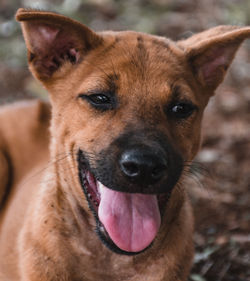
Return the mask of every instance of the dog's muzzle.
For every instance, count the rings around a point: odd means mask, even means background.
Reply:
[[[106,246],[115,252],[123,254],[137,254],[148,248],[153,242],[156,237],[161,225],[161,219],[172,190],[181,175],[183,165],[181,157],[168,145],[164,147],[155,141],[147,142],[142,141],[138,143],[138,137],[135,142],[132,137],[128,143],[124,146],[124,139],[118,139],[108,147],[108,149],[101,151],[93,160],[93,154],[88,160],[88,154],[83,151],[79,151],[78,157],[80,178],[82,186],[90,207],[96,219],[97,229],[97,233]]]

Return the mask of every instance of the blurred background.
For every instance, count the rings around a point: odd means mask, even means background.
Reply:
[[[196,252],[193,270],[189,281],[250,281],[250,128],[250,39],[243,44],[236,57],[223,84],[218,88],[216,97],[212,98],[205,114],[203,130],[203,143],[201,151],[197,157],[195,173],[187,179],[187,185],[194,207],[196,222],[195,242]],[[169,37],[176,40],[186,37],[193,33],[221,24],[240,25],[250,25],[250,0],[126,0],[56,0],[52,1],[16,0],[0,0],[0,105],[25,98],[47,98],[47,93],[29,74],[26,61],[26,52],[19,25],[14,21],[14,15],[18,7],[29,7],[55,11],[74,18],[86,24],[95,30],[124,30],[129,29],[151,33]]]

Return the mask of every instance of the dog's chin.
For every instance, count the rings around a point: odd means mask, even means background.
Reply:
[[[136,255],[141,253],[145,251],[151,247],[156,236],[160,225],[161,217],[162,217],[168,200],[170,196],[170,192],[166,193],[162,193],[157,195],[135,194],[121,192],[112,190],[105,186],[99,181],[95,178],[94,174],[90,170],[89,165],[85,158],[83,162],[81,153],[78,157],[79,176],[82,189],[86,197],[89,207],[93,214],[95,218],[96,222],[96,232],[100,239],[104,244],[107,247],[112,251],[118,254],[129,255]],[[140,247],[139,250],[136,248],[131,249],[133,250],[128,250],[113,241],[117,239],[111,239],[109,232],[105,227],[102,218],[100,218],[100,208],[103,208],[101,204],[101,200],[106,200],[104,195],[102,189],[106,189],[108,191],[105,193],[113,193],[117,196],[121,195],[122,196],[127,196],[130,198],[127,200],[134,200],[129,197],[139,197],[139,199],[135,198],[136,202],[144,200],[144,198],[140,199],[140,197],[151,197],[149,200],[146,198],[146,203],[142,203],[145,205],[158,205],[151,207],[158,210],[159,215],[155,215],[157,223],[153,226],[148,227],[149,230],[154,229],[154,235],[152,236],[154,239],[149,239],[145,245]],[[124,228],[131,227],[125,224]],[[148,211],[152,213],[151,209]],[[124,230],[125,234],[126,232],[125,228]],[[101,198],[104,197],[105,199]]]

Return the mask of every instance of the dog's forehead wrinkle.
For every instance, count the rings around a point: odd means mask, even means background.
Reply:
[[[127,31],[124,35],[122,32],[119,36],[119,40],[114,47],[108,49],[109,54],[112,56],[112,52],[116,57],[122,57],[133,66],[145,71],[147,70],[146,65],[150,65],[154,66],[157,65],[157,61],[172,61],[171,56],[169,56],[169,52],[173,56],[172,48],[176,45],[168,39],[162,37],[147,35],[142,33],[130,32],[129,33],[130,36],[127,39]]]

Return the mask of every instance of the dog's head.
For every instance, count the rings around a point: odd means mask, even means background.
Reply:
[[[238,48],[244,39],[250,36],[250,27],[241,27],[221,26],[195,35],[188,39],[177,42],[161,37],[134,32],[106,32],[96,33],[78,22],[54,13],[20,9],[17,14],[17,20],[21,21],[25,40],[27,45],[30,70],[37,79],[41,81],[50,93],[53,111],[52,126],[52,152],[56,155],[68,155],[69,160],[58,168],[62,178],[62,185],[69,186],[83,206],[87,202],[95,217],[99,236],[114,252],[131,254],[141,252],[151,244],[161,226],[161,221],[165,213],[165,207],[172,190],[179,184],[184,169],[196,154],[200,143],[200,130],[202,115],[209,98],[222,80]]]

